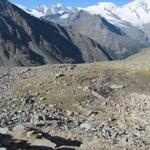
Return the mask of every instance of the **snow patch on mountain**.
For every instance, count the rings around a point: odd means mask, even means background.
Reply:
[[[108,2],[100,2],[96,4],[97,5],[87,7],[86,9],[85,7],[85,10],[90,12],[92,14],[100,14],[106,16],[104,15],[108,15],[112,13],[111,12],[115,11],[117,7],[114,3]]]
[[[106,19],[110,22],[114,24],[118,24],[122,23],[122,21],[120,17],[118,16],[116,11],[118,7],[118,6],[111,2],[100,2],[96,4],[97,5],[86,7],[88,8],[84,8],[82,9],[90,13],[91,14],[93,14],[100,15]]]
[[[65,14],[59,17],[62,19],[65,19],[69,17],[69,15],[67,14]]]

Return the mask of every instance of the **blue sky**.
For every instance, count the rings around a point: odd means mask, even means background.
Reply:
[[[33,8],[39,4],[46,4],[48,6],[58,3],[60,3],[66,6],[81,7],[85,7],[91,5],[93,5],[99,2],[113,2],[118,5],[122,5],[132,1],[133,0],[9,0],[12,2],[16,4],[19,4],[25,6],[29,8]]]

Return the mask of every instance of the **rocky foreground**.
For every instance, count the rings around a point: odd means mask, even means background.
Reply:
[[[57,149],[71,150],[75,149],[84,150],[94,150],[109,149],[113,150],[128,149],[139,150],[144,149],[150,149],[150,69],[149,50],[144,52],[123,62],[109,62],[80,65],[49,65],[41,67],[29,68],[18,67],[12,68],[1,67],[0,72],[0,146],[0,150],[11,149],[17,150],[18,149],[32,149]],[[143,57],[148,59],[143,60]]]

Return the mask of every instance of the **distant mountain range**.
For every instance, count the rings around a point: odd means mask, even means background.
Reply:
[[[114,59],[120,59],[125,58],[137,52],[142,48],[149,47],[150,45],[150,5],[150,0],[136,0],[132,2],[125,5],[121,7],[109,2],[101,2],[93,6],[90,6],[86,8],[77,8],[65,7],[60,4],[57,4],[48,8],[44,5],[40,5],[34,9],[29,11],[24,8],[24,10],[33,15],[41,18],[46,20],[54,22],[71,29],[75,32],[78,32],[97,41],[102,47],[106,49],[107,53]]]
[[[111,60],[111,58],[100,45],[99,43],[78,33],[75,33],[69,30],[54,23],[43,21],[37,18],[30,15],[24,11],[6,0],[0,0],[0,66],[28,66],[41,65],[51,63],[81,63],[98,61],[107,60]]]
[[[113,24],[120,25],[122,25],[127,22],[132,24],[132,25],[141,27],[145,24],[150,23],[150,1],[148,0],[135,0],[122,6],[118,6],[115,4],[111,2],[100,2],[95,5],[86,7],[87,8],[78,8],[64,7],[63,5],[59,4],[53,5],[55,6],[48,7],[44,5],[40,5],[38,6],[34,9],[30,10],[24,7],[21,7],[33,15],[37,16],[38,17],[46,16],[47,15],[58,14],[63,18],[63,15],[67,14],[66,15],[64,18],[69,17],[68,15],[70,12],[74,12],[78,10],[83,10],[88,12],[91,14],[95,14],[100,15]]]

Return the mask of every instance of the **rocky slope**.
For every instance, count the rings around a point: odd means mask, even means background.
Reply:
[[[95,15],[91,15],[88,13],[84,11],[79,11],[72,21],[73,22],[70,22],[69,26],[73,31],[81,33],[86,36],[90,37],[100,43],[101,43],[102,46],[105,47],[108,53],[113,56],[114,59],[122,58],[127,57],[137,52],[142,48],[140,47],[145,47],[147,46],[146,41],[146,37],[145,33],[141,30],[137,28],[130,25],[123,27],[119,27],[114,25],[110,23],[106,20],[100,16]]]
[[[148,47],[147,49],[143,49],[140,53],[136,53],[138,54],[132,56],[128,58],[127,58],[126,62],[129,63],[134,63],[135,66],[139,67],[143,66],[144,67],[149,67],[150,66],[149,61],[150,63],[150,50]]]
[[[91,64],[75,65],[69,65],[65,64],[59,65],[48,65],[40,67],[32,67],[28,68],[24,67],[9,68],[3,67],[0,68],[0,123],[0,133],[1,147],[7,148],[14,147],[14,149],[40,149],[44,148],[59,149],[78,149],[82,150],[91,149],[91,150],[112,149],[116,150],[123,149],[133,149],[137,150],[146,149],[150,149],[150,128],[149,124],[150,104],[150,62],[149,58],[150,54],[150,50],[146,49],[137,55],[124,61],[104,62]]]
[[[81,34],[71,32],[71,31],[64,28],[56,24],[43,21],[28,14],[16,6],[10,3],[6,0],[1,0],[0,3],[0,66],[28,66],[41,65],[51,63],[80,63],[98,61],[105,60],[109,60],[110,58],[103,48],[98,43],[91,39],[81,35]]]

